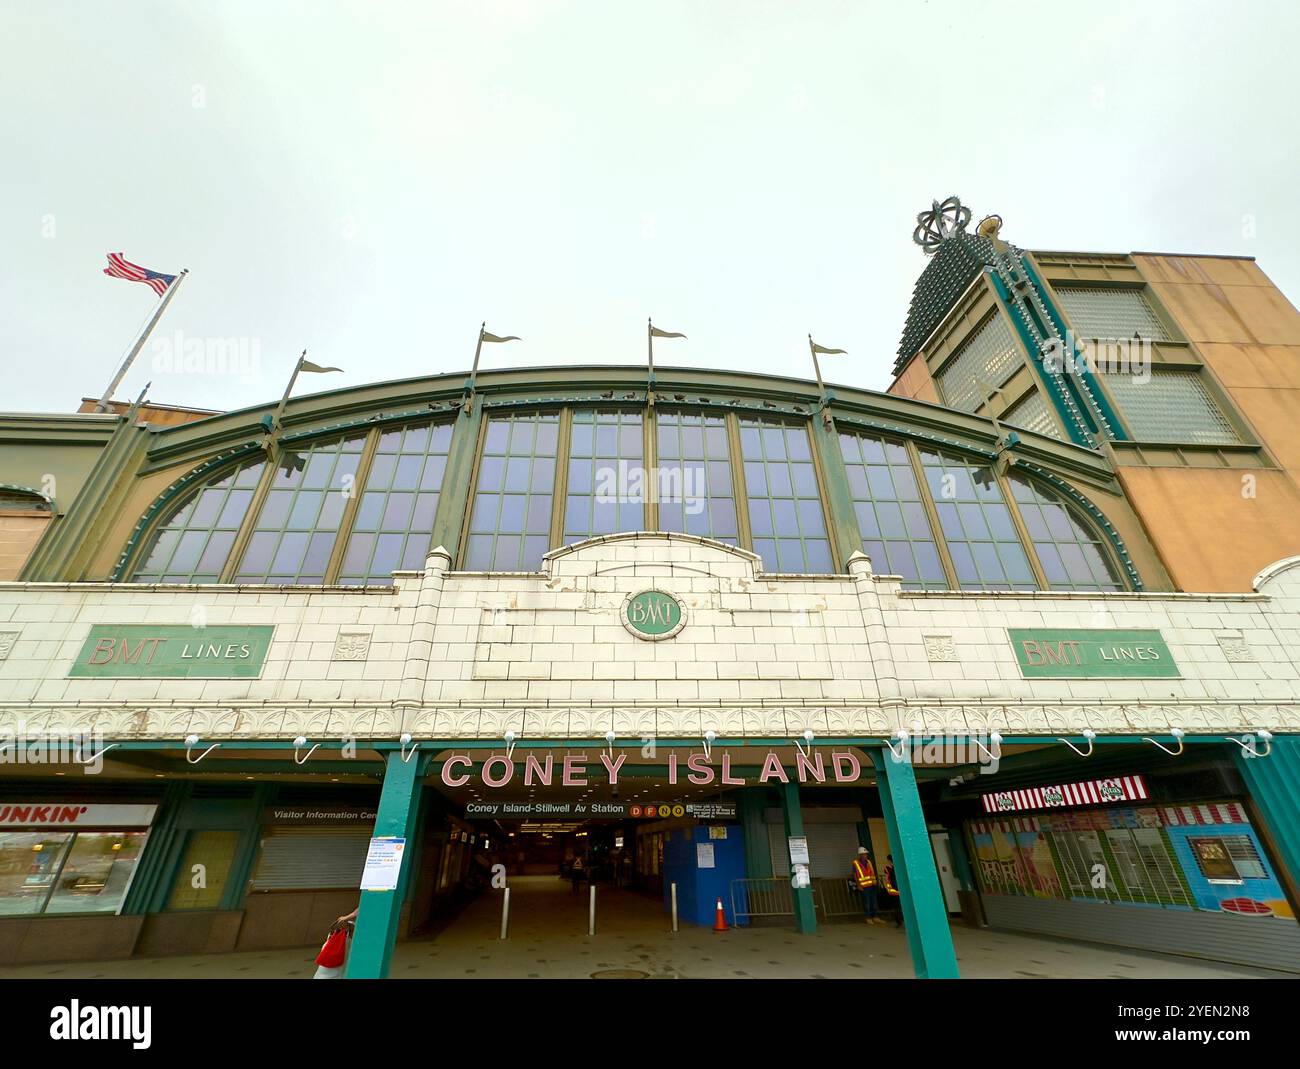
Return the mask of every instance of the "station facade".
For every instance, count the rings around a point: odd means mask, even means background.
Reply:
[[[360,907],[348,975],[385,976],[395,940],[442,924],[470,894],[491,893],[494,864],[515,876],[565,871],[575,856],[702,924],[722,899],[731,923],[787,923],[805,932],[861,914],[846,885],[858,846],[893,864],[917,976],[957,976],[952,926],[971,923],[1299,972],[1300,773],[1300,500],[1290,423],[1300,408],[1300,317],[1250,261],[1215,258],[1026,253],[1002,241],[996,219],[971,232],[961,205],[936,206],[922,227],[931,257],[908,315],[892,392],[880,394],[786,378],[682,369],[598,367],[481,372],[355,387],[244,411],[0,416],[0,923],[0,964],[311,945],[335,917]],[[1120,341],[1146,365],[1101,371],[1059,357]]]

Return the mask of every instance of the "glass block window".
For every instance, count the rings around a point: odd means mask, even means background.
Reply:
[[[656,413],[658,459],[659,526],[662,531],[688,533],[738,546],[738,530],[727,429],[724,417],[662,410]]]
[[[767,571],[794,573],[826,573],[834,570],[807,427],[756,418],[740,419],[741,447],[754,552],[759,554]]]
[[[1204,385],[1197,370],[1152,370],[1147,381],[1125,374],[1099,375],[1118,404],[1133,437],[1140,442],[1217,445],[1238,444],[1242,440]]]
[[[580,410],[573,412],[563,542],[569,544],[599,535],[645,529],[645,480],[643,421],[640,411],[605,411]]]
[[[301,446],[288,445],[278,457],[273,480],[234,580],[242,583],[323,584],[347,500],[356,492],[355,481],[366,434],[362,432],[345,437]]]
[[[495,415],[488,420],[471,515],[465,567],[472,571],[537,571],[548,548],[558,445],[559,414],[552,411]]]
[[[1078,511],[1046,487],[1013,475],[1009,479],[1012,492],[1047,580],[1049,590],[1110,591],[1124,588],[1103,542],[1103,536]]]
[[[937,380],[946,405],[973,413],[992,390],[1003,385],[1022,364],[1022,357],[1009,327],[1000,314],[994,314],[958,350],[955,356],[937,372]]]
[[[921,450],[924,471],[961,589],[1008,590],[1031,590],[1036,588],[1036,581],[999,484],[991,470],[954,456]]]
[[[149,583],[165,582],[214,583],[219,581],[262,474],[265,461],[261,457],[226,471],[183,499],[164,520],[153,536],[132,578],[132,582]]]
[[[422,424],[381,431],[345,552],[339,582],[345,585],[391,585],[393,571],[423,569],[429,551],[434,519],[443,482],[452,434],[453,424]]]
[[[1131,339],[1136,335],[1149,340],[1170,340],[1168,333],[1143,292],[1138,290],[1059,286],[1055,290],[1076,336],[1085,339]]]
[[[875,572],[902,575],[904,589],[946,589],[949,584],[936,548],[932,531],[913,472],[906,447],[901,444],[856,434],[840,434],[839,439],[862,541],[862,549],[871,559]]]
[[[1043,394],[1036,389],[1023,399],[1004,413],[1000,418],[1002,423],[1059,439],[1062,435],[1057,422]]]

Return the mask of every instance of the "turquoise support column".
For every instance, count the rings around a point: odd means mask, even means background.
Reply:
[[[768,798],[767,789],[760,787],[746,787],[736,791],[738,816],[741,821],[745,843],[746,872],[747,878],[764,878],[773,876],[767,826],[764,820],[764,812]]]
[[[916,976],[923,979],[957,978],[959,974],[946,910],[913,769],[909,760],[895,761],[888,749],[873,751],[881,802],[888,831],[909,946]],[[882,873],[886,859],[880,858],[877,862]]]
[[[385,775],[373,835],[402,837],[407,840],[397,887],[394,891],[361,891],[356,927],[348,959],[346,975],[349,979],[386,979],[396,938],[406,886],[412,869],[413,839],[418,815],[422,781],[428,758],[418,755],[405,762],[399,752],[389,752],[386,757]]]
[[[1288,871],[1291,887],[1300,886],[1300,736],[1280,736],[1273,739],[1269,756],[1252,758],[1234,744],[1236,765],[1265,824],[1279,861]],[[1256,747],[1263,749],[1263,743],[1256,740]]]
[[[799,786],[797,782],[783,784],[780,789],[781,800],[785,831],[787,838],[805,836],[799,797]],[[792,888],[796,928],[802,934],[814,934],[816,930],[815,906],[811,887],[807,888]],[[787,878],[792,874],[786,873]],[[783,874],[773,873],[778,876]]]

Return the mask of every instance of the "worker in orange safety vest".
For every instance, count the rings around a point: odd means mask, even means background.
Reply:
[[[852,862],[853,880],[857,891],[861,897],[867,924],[884,924],[877,912],[877,876],[868,850],[860,845]]]

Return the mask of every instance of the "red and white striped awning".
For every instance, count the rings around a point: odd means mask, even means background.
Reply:
[[[1134,775],[1068,784],[1028,788],[992,793],[981,795],[985,812],[996,813],[1145,800],[1149,795],[1142,775]]]
[[[1215,803],[1161,808],[1167,825],[1244,824],[1250,822],[1241,803]]]

